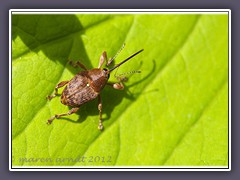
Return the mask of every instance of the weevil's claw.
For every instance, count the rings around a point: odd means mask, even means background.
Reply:
[[[49,102],[51,100],[51,96],[47,95],[49,96],[46,96],[46,98]]]
[[[98,128],[101,132],[102,131],[104,127],[103,126],[102,124],[99,124]]]
[[[75,64],[71,59],[70,61],[69,59],[68,64],[75,68],[79,67],[76,65],[78,64]]]
[[[73,65],[73,61],[72,60],[68,60],[67,64],[68,62],[68,64]]]
[[[47,123],[49,125],[53,122],[50,120],[48,120]]]
[[[55,116],[54,116],[48,120],[47,123],[49,126],[56,117],[57,116]]]
[[[49,101],[57,95],[50,95],[52,96],[49,95],[45,98]]]

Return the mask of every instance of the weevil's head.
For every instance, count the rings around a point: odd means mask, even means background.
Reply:
[[[105,69],[107,68],[102,69],[102,75],[107,81],[109,79],[110,75],[111,72],[123,64],[128,61],[132,58],[138,54],[143,51],[143,49],[135,53],[123,61],[116,65],[110,69]]]
[[[108,69],[104,68],[102,71],[103,76],[107,79],[109,79],[110,75],[110,71]]]
[[[88,75],[91,80],[91,86],[95,91],[99,93],[104,87],[107,83],[110,76],[110,74],[113,70],[117,68],[138,54],[144,50],[142,49],[118,64],[113,67],[114,68],[109,69],[103,68],[105,69],[95,68],[93,69],[88,71]]]

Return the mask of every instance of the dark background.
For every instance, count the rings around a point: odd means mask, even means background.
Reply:
[[[1,0],[0,5],[0,81],[0,133],[0,179],[16,179],[21,180],[30,179],[39,180],[44,178],[61,179],[71,178],[71,180],[76,179],[124,179],[128,177],[132,179],[144,179],[148,178],[155,179],[192,179],[196,180],[209,179],[216,179],[220,180],[225,179],[240,179],[240,129],[240,121],[239,117],[240,97],[238,93],[240,90],[240,86],[237,78],[240,77],[240,53],[240,38],[239,34],[240,30],[240,0],[202,0],[198,1],[190,0],[128,0],[90,0],[83,2],[80,0],[41,0],[37,1],[27,0]],[[234,97],[231,101],[231,109],[230,113],[232,126],[231,131],[232,140],[231,145],[231,172],[9,172],[9,117],[8,113],[9,101],[9,28],[9,9],[102,9],[111,9],[115,8],[120,9],[152,8],[159,9],[231,9],[232,18],[231,37],[232,35],[231,50],[232,59],[231,62],[231,96],[228,98]]]

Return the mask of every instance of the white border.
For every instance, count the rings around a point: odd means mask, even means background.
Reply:
[[[69,171],[230,171],[231,169],[231,10],[229,9],[10,9],[9,12],[9,170],[12,171]],[[228,105],[229,109],[228,109],[229,137],[228,141],[229,151],[229,160],[228,158],[229,167],[225,166],[163,166],[93,166],[83,166],[79,167],[71,166],[16,166],[12,167],[12,141],[11,143],[12,136],[11,132],[12,112],[12,91],[11,87],[12,81],[11,71],[12,65],[12,56],[11,52],[12,38],[11,34],[12,14],[77,14],[75,13],[88,14],[145,14],[229,14],[229,30],[229,46],[228,53],[229,51],[228,68],[228,86],[229,90],[228,99]],[[84,169],[86,168],[93,168],[91,169]],[[98,169],[100,168],[106,168],[104,169]],[[227,169],[220,169],[225,168]]]
[[[108,13],[115,14],[174,14],[223,14],[227,14],[231,10],[227,9],[179,9],[130,9],[69,9],[71,10],[65,9],[11,9],[12,13],[15,14],[64,14],[74,14],[78,13],[85,14],[110,14]]]
[[[11,166],[12,162],[12,125],[11,127],[12,123],[11,123],[12,121],[12,70],[11,72],[12,66],[12,47],[11,49],[12,41],[11,25],[12,23],[11,15],[12,13],[10,9],[9,14],[9,169],[10,171],[13,170]]]
[[[128,167],[120,166],[113,166],[115,167],[107,166],[83,166],[79,167],[65,166],[43,166],[45,167],[39,166],[25,166],[27,167],[19,166],[14,166],[14,168],[20,168],[18,169],[11,169],[11,171],[46,171],[44,170],[51,171],[64,171],[62,170],[69,171],[230,171],[227,169],[219,169],[222,168],[227,168],[224,166],[208,166],[210,167],[202,166],[181,166],[177,167],[171,166],[126,166]],[[106,168],[104,169],[96,169],[98,168]],[[92,168],[90,169],[83,169],[85,168]],[[26,170],[25,168],[31,168]],[[39,169],[34,169],[34,168],[38,168]],[[45,169],[48,168],[50,169]]]
[[[228,44],[229,48],[228,49],[228,78],[229,76],[228,83],[228,117],[229,115],[228,119],[228,123],[229,127],[228,132],[229,130],[228,134],[229,138],[228,137],[229,155],[229,170],[231,170],[231,10],[229,10],[229,16],[228,21],[229,19],[228,26],[229,26],[228,31],[229,31]]]

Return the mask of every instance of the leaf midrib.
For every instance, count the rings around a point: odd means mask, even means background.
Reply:
[[[199,15],[198,17],[191,29],[191,30],[186,37],[186,38],[178,48],[176,48],[176,50],[173,54],[169,59],[169,61],[165,61],[167,62],[163,65],[163,68],[160,68],[158,72],[154,75],[153,76],[149,81],[153,81],[155,78],[155,77],[159,76],[164,69],[165,68],[167,67],[167,63],[168,65],[174,58],[174,57],[187,42],[187,41],[193,32],[199,21],[200,17]],[[93,145],[102,134],[101,132],[96,138],[95,137],[89,146],[83,154],[83,156],[85,155],[90,147],[93,146]],[[120,120],[122,115],[123,117],[123,115],[120,111],[119,114],[115,117],[119,117],[109,125],[106,131],[110,129],[114,124],[115,123],[116,123],[119,118]],[[143,93],[151,84],[152,83],[148,83],[142,90]],[[136,102],[134,102],[130,101],[128,106],[127,104],[128,109]],[[121,139],[120,133],[120,129],[119,132],[119,139]],[[119,157],[120,149],[119,147],[119,151],[117,157]],[[139,96],[141,95],[137,95],[137,99]],[[116,160],[115,164],[116,166],[117,158]],[[76,164],[75,162],[74,164]]]

